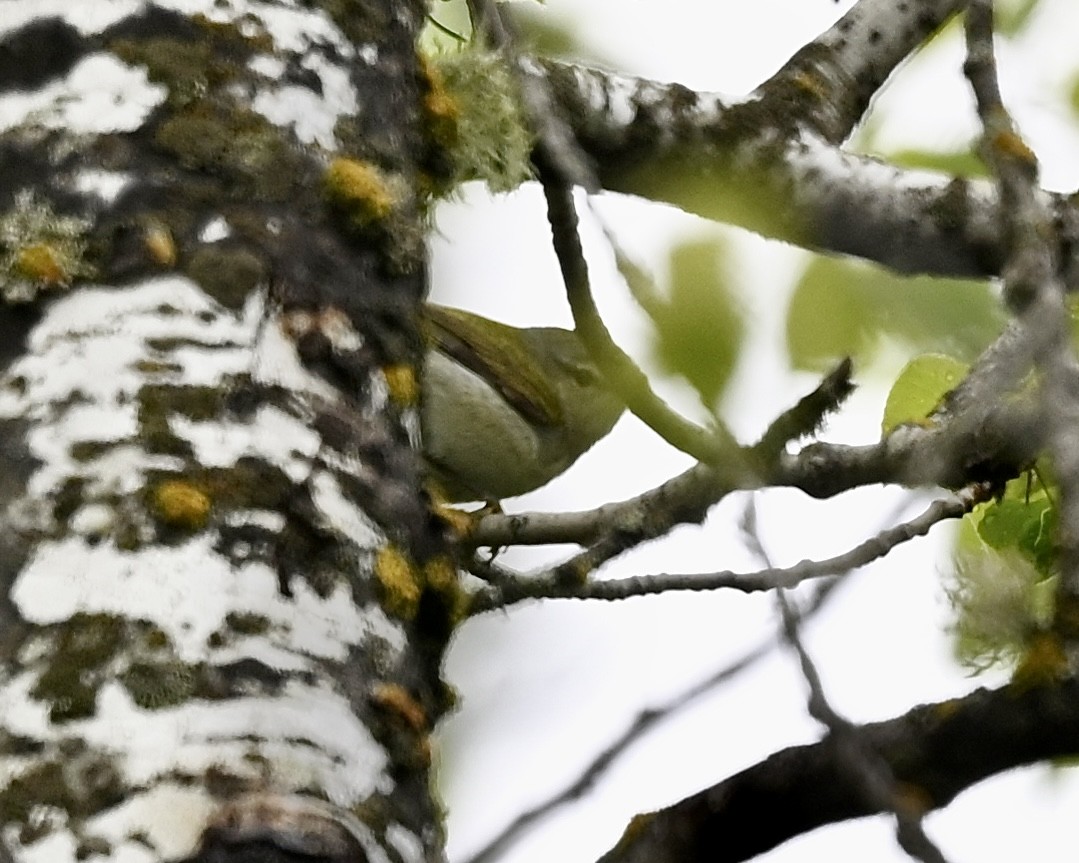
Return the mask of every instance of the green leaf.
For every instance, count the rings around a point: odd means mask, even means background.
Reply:
[[[744,340],[745,328],[743,310],[732,293],[722,265],[726,250],[718,238],[686,242],[675,246],[670,252],[670,289],[668,302],[652,311],[656,339],[653,347],[657,358],[664,368],[683,377],[697,390],[704,405],[712,410],[730,378]]]
[[[1044,498],[1038,501],[1024,501],[1004,499],[989,506],[978,525],[978,533],[989,546],[997,549],[1018,548],[1025,538],[1035,540],[1042,531],[1043,525],[1043,517],[1050,508],[1048,500]],[[1028,543],[1033,548],[1033,542]]]
[[[426,25],[420,36],[421,50],[426,54],[434,54],[440,51],[454,51],[460,49],[462,42],[467,43],[472,38],[472,28],[466,0],[443,0],[430,6]]]
[[[797,368],[818,371],[849,355],[859,367],[867,367],[882,344],[898,342],[909,347],[912,353],[935,352],[944,353],[970,361],[999,333],[1004,321],[999,301],[986,281],[901,276],[885,268],[856,261],[818,257],[813,258],[795,289],[787,314],[787,343],[792,364]]]
[[[925,354],[914,358],[903,369],[893,385],[887,399],[882,420],[882,433],[886,435],[902,423],[923,421],[932,413],[946,393],[955,387],[963,378],[969,368],[967,364],[947,355],[939,354]]]
[[[1032,473],[1028,472],[1009,482],[1003,495],[980,509],[980,516],[975,525],[978,534],[985,544],[996,549],[1011,549],[1019,551],[1046,577],[1054,573],[1057,556],[1056,533],[1058,515],[1053,496]]]

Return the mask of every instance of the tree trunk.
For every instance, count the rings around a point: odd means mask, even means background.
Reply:
[[[0,281],[2,470],[0,797],[4,841],[15,861],[439,860],[443,856],[439,812],[429,790],[429,730],[448,704],[438,671],[457,603],[443,527],[427,511],[416,453],[417,312],[427,281],[419,185],[433,148],[424,133],[426,78],[414,45],[426,8],[417,0],[312,3],[306,10],[268,4],[255,16],[215,3],[190,16],[152,6],[129,14],[102,0],[71,4],[69,19],[36,19],[33,0],[5,3],[0,63]]]

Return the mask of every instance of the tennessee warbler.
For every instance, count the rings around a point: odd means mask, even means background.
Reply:
[[[457,309],[428,304],[423,327],[430,346],[424,370],[421,422],[426,460],[443,493],[452,501],[489,500],[520,495],[543,485],[564,471],[612,428],[624,409],[621,402],[609,389],[575,333],[555,327],[517,328]]]

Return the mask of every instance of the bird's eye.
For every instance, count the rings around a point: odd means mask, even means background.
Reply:
[[[591,364],[571,363],[567,363],[565,370],[578,386],[585,388],[597,386],[601,381],[602,377],[598,370]]]

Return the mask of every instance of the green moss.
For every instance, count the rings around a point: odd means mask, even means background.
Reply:
[[[48,703],[50,718],[55,722],[63,722],[94,715],[97,692],[107,671],[107,666],[123,646],[124,621],[119,617],[103,614],[90,614],[79,612],[67,621],[52,628],[53,642],[45,668],[31,692],[32,697]]]
[[[262,200],[287,200],[296,190],[300,174],[297,158],[286,142],[281,130],[254,111],[234,105],[219,107],[201,101],[179,111],[159,124],[154,142],[186,168],[226,178],[238,184],[237,193]]]
[[[263,615],[252,613],[228,612],[224,623],[234,632],[241,635],[260,635],[266,632],[270,627],[270,620]]]
[[[3,755],[20,757],[40,755],[44,749],[44,744],[36,738],[15,734],[0,730],[0,751]]]
[[[150,80],[168,87],[170,101],[181,105],[202,97],[211,86],[216,86],[236,76],[236,66],[220,61],[214,46],[209,41],[199,43],[166,38],[140,40],[116,40],[109,47],[117,57],[127,63],[144,67]]]
[[[122,551],[134,551],[140,548],[144,542],[143,535],[139,525],[135,521],[127,520],[116,525],[113,531],[112,540],[118,549]]]
[[[208,793],[219,799],[226,799],[237,796],[250,790],[252,782],[250,777],[235,773],[222,764],[211,764],[203,773],[202,784]]]
[[[194,454],[190,444],[172,432],[168,420],[170,413],[177,413],[196,421],[212,419],[221,412],[225,394],[220,388],[206,387],[184,387],[166,384],[148,384],[141,387],[136,396],[138,405],[139,439],[149,452],[192,458]]]
[[[201,671],[199,667],[175,661],[163,661],[161,662],[142,662],[134,663],[119,676],[119,680],[127,690],[136,704],[143,709],[152,710],[160,709],[186,702],[195,696]]]
[[[79,477],[68,477],[53,495],[53,516],[59,524],[65,524],[70,517],[84,502],[86,480]]]
[[[205,470],[198,475],[199,482],[212,494],[217,504],[226,509],[260,509],[277,510],[282,508],[294,492],[294,484],[280,469],[253,458],[242,458],[232,467]]]
[[[225,635],[219,631],[215,631],[208,636],[206,642],[207,646],[214,649],[218,649],[225,646],[228,642],[228,641]]]
[[[146,451],[150,453],[175,456],[183,458],[194,458],[194,451],[190,443],[171,432],[166,424],[145,427],[141,432],[139,437]]]
[[[147,648],[153,651],[164,650],[170,648],[172,643],[170,638],[166,632],[156,625],[151,624],[147,624],[142,636],[143,645]]]
[[[182,366],[177,363],[172,363],[156,360],[141,359],[132,364],[132,367],[141,374],[149,376],[150,375],[166,374],[170,373],[177,374],[183,371]]]
[[[32,808],[47,802],[54,804],[58,801],[64,800],[68,792],[60,764],[55,762],[47,762],[8,782],[7,786],[0,794],[0,817],[5,823],[26,821]]]
[[[20,828],[18,834],[18,839],[21,844],[28,845],[38,841],[48,835],[52,831],[52,826],[45,818],[37,821],[23,823]]]
[[[169,384],[147,384],[140,389],[137,396],[140,408],[139,421],[166,413],[174,413],[182,415],[196,422],[210,420],[220,415],[227,395],[221,387],[195,386],[181,386]]]
[[[233,466],[220,468],[203,468],[193,462],[182,472],[150,471],[141,497],[146,511],[164,532],[158,536],[159,540],[166,536],[181,542],[190,532],[202,530],[214,512],[220,516],[231,511],[255,509],[278,510],[293,492],[292,481],[279,469],[254,458],[241,458]]]
[[[10,780],[0,793],[0,823],[22,825],[20,836],[34,841],[51,830],[47,820],[44,829],[39,829],[31,815],[41,807],[54,807],[65,813],[70,823],[75,824],[121,802],[127,790],[115,764],[108,758],[89,751],[80,741],[69,741],[62,745],[61,756],[36,764],[33,768]]]
[[[127,63],[145,67],[149,79],[168,88],[170,103],[180,105],[202,98],[209,90],[220,87],[248,74],[246,63],[255,52],[271,52],[274,46],[271,38],[263,31],[251,34],[241,29],[236,23],[214,21],[201,14],[191,16],[191,21],[199,30],[188,39],[164,37],[139,40],[125,39],[114,40],[108,47],[120,59]]]
[[[388,6],[375,0],[321,0],[316,4],[327,13],[353,44],[380,43],[386,40],[392,21]]]
[[[969,215],[971,204],[969,182],[963,178],[955,178],[948,185],[942,195],[936,197],[930,210],[932,217],[942,230],[949,231],[958,230],[964,225],[969,224]]]
[[[112,441],[79,441],[71,445],[69,453],[75,461],[83,463],[91,461],[116,449],[116,443]]]
[[[128,834],[125,838],[130,842],[138,844],[152,851],[156,851],[156,846],[147,833],[143,831],[136,831]]]
[[[221,244],[200,247],[192,256],[185,267],[186,274],[200,286],[205,292],[227,308],[238,309],[242,307],[247,298],[266,278],[266,266],[260,258],[248,249]]]
[[[102,837],[89,837],[85,836],[80,838],[75,851],[75,860],[84,860],[94,855],[99,855],[106,858],[112,851],[112,846],[110,842]]]

